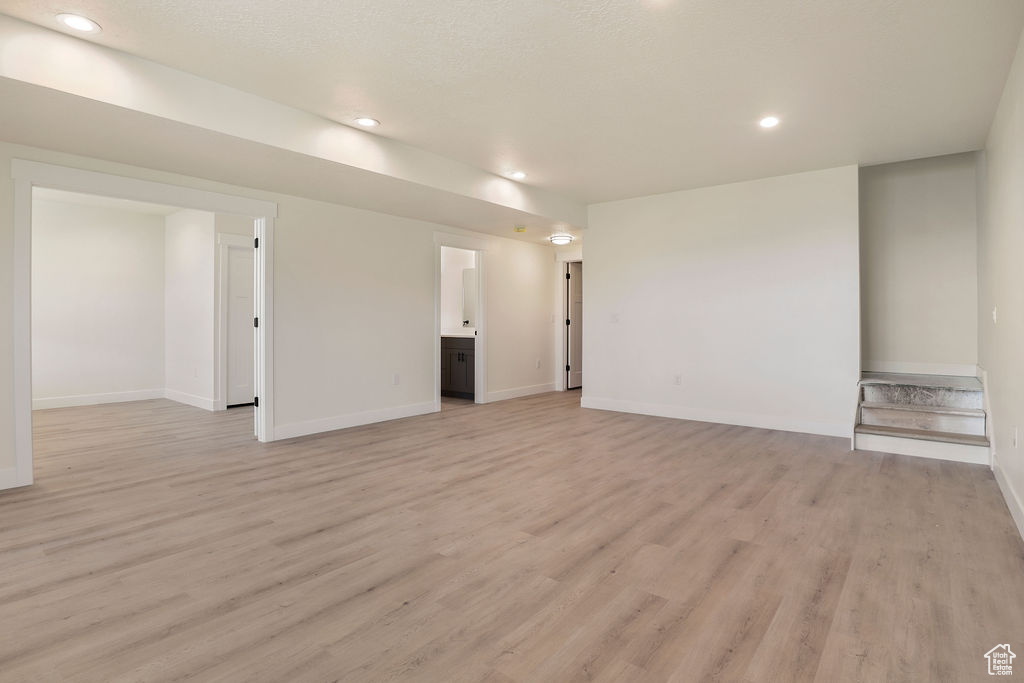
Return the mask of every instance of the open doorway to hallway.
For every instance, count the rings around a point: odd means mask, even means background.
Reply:
[[[564,338],[566,363],[565,370],[565,389],[581,389],[583,384],[583,265],[582,261],[572,261],[565,264],[565,340]]]

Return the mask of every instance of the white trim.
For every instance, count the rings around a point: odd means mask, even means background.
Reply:
[[[562,323],[569,317],[568,289],[565,280],[569,264],[573,262],[583,263],[582,245],[566,249],[556,249],[554,258],[558,272],[556,285],[557,291],[556,300],[559,311],[558,316],[553,322],[555,323],[555,356],[556,362],[554,384],[554,391],[567,391],[567,373],[564,369],[568,362],[567,346],[568,342],[568,333],[567,326]]]
[[[487,316],[488,310],[487,299],[485,250],[476,250],[477,283],[478,287],[477,300],[476,340],[474,344],[474,359],[475,363],[474,374],[474,402],[480,404],[490,401],[487,391]]]
[[[19,476],[17,468],[9,468],[0,470],[0,490],[18,488],[18,487],[30,485],[33,482],[24,482]]]
[[[441,266],[441,247],[450,247],[474,251],[477,274],[477,319],[475,323],[474,348],[474,402],[480,404],[488,402],[487,387],[487,320],[486,251],[487,241],[479,238],[440,232],[434,232],[435,267],[434,290],[434,403],[434,412],[441,410],[441,331],[440,314]]]
[[[255,238],[259,240],[254,269],[256,309],[261,325],[255,329],[255,360],[254,385],[260,400],[260,407],[254,410],[255,434],[260,442],[270,442],[275,440],[274,403],[274,324],[273,269],[275,214],[255,218]]]
[[[940,375],[976,377],[978,371],[978,366],[973,364],[959,364],[925,363],[894,361],[877,361],[865,360],[863,364],[863,371],[870,372]]]
[[[14,442],[17,473],[12,487],[33,484],[32,381],[31,304],[31,248],[32,184],[28,179],[19,178],[14,181],[13,286],[13,307],[14,411]]]
[[[435,245],[458,248],[473,251],[486,251],[493,248],[493,244],[490,240],[483,238],[453,233],[439,232],[433,232],[433,240]]]
[[[855,434],[855,450],[879,452],[983,465],[989,464],[989,447],[924,440],[873,434]]]
[[[278,216],[277,203],[162,183],[14,158],[11,163],[11,174],[14,179],[28,181],[33,185],[56,189],[173,206],[219,213],[253,216]]]
[[[215,392],[214,396],[215,410],[221,411],[227,409],[227,361],[228,351],[227,340],[228,310],[228,258],[231,249],[253,250],[253,238],[229,233],[216,233],[217,253],[217,323],[215,332],[217,353],[215,357]]]
[[[359,412],[277,426],[275,432],[278,440],[293,438],[386,421],[439,412],[438,408],[433,401],[421,403]]]
[[[580,405],[585,408],[638,414],[758,428],[850,438],[851,426],[846,423],[833,423],[810,421],[772,415],[738,413],[697,409],[665,404],[656,404],[583,395]]]
[[[206,410],[211,412],[215,410],[215,403],[214,399],[199,396],[171,389],[165,389],[164,396],[166,399]]]
[[[487,396],[487,403],[498,401],[508,400],[542,393],[546,393],[555,391],[555,384],[552,383],[534,385],[519,387],[491,392]]]
[[[32,187],[38,186],[222,213],[254,216],[261,245],[256,268],[257,292],[262,292],[258,308],[261,324],[258,332],[256,389],[261,397],[261,408],[255,411],[256,433],[261,441],[273,441],[273,224],[278,211],[276,203],[72,168],[13,158],[10,170],[14,179],[13,208],[13,283],[14,443],[18,485],[27,485],[33,482],[31,343],[31,235]]]
[[[1002,493],[1011,515],[1022,538],[1024,538],[1024,500],[1013,487],[1009,479],[999,464],[998,460],[993,453],[992,462],[992,468],[997,483]]]
[[[32,410],[41,410],[57,408],[95,405],[157,399],[165,398],[166,391],[162,388],[79,395],[75,395],[41,398],[32,399]]]

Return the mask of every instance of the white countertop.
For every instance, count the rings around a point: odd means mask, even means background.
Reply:
[[[458,328],[450,330],[443,330],[441,334],[442,337],[451,337],[468,338],[475,337],[475,328]]]

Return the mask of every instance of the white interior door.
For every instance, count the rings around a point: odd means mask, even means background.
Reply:
[[[228,261],[227,359],[227,406],[251,404],[255,395],[254,378],[254,342],[253,325],[255,310],[253,294],[254,272],[254,254],[252,248],[229,248]]]
[[[567,388],[572,389],[581,387],[583,382],[582,378],[583,370],[582,356],[583,308],[583,262],[573,262],[568,264],[567,295],[567,318],[569,322],[567,329]]]

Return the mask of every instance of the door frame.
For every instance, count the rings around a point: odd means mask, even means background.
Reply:
[[[228,268],[230,251],[234,249],[252,250],[254,246],[253,238],[229,233],[216,233],[218,278],[217,285],[218,318],[216,329],[216,342],[218,351],[215,358],[215,410],[221,411],[227,409],[228,391],[228,311],[229,307],[228,294]],[[254,389],[256,375],[254,371]]]
[[[474,349],[474,402],[480,404],[488,402],[486,391],[487,386],[486,337],[487,321],[485,255],[491,244],[484,239],[463,235],[434,232],[435,256],[434,311],[434,412],[441,411],[441,324],[440,319],[441,247],[452,247],[476,252],[477,284],[477,319]]]
[[[570,336],[571,330],[571,325],[562,325],[563,331],[563,345],[564,361],[561,367],[571,366],[570,355],[569,351],[571,342]],[[570,292],[571,288],[569,279],[563,276],[563,288],[564,294],[563,299],[564,305],[563,312],[566,320],[571,319],[571,309]],[[583,262],[581,257],[580,259],[573,259],[565,261],[563,271],[565,276],[569,275],[572,264],[578,263],[582,269]],[[565,391],[577,389],[581,387],[569,387],[570,370],[562,370],[563,382],[563,387]],[[580,331],[582,347],[582,326],[577,326]]]
[[[554,356],[556,360],[554,383],[556,391],[567,391],[567,373],[564,369],[568,363],[567,352],[568,337],[564,320],[568,312],[567,289],[565,283],[565,276],[569,262],[584,262],[582,247],[577,244],[568,248],[556,250],[555,255],[555,260],[557,272],[556,283],[556,290],[554,294],[556,310],[561,310],[564,318],[555,325],[553,342],[555,349]]]
[[[33,480],[31,286],[32,197],[34,186],[146,202],[219,213],[242,215],[254,218],[254,236],[260,241],[256,262],[256,310],[261,322],[257,335],[256,363],[257,367],[256,388],[261,399],[259,408],[254,411],[254,430],[258,439],[264,442],[273,440],[273,237],[278,208],[276,203],[197,189],[21,159],[12,159],[11,174],[14,182],[13,281],[14,441],[16,465],[12,474],[0,472],[0,489],[31,485]]]

